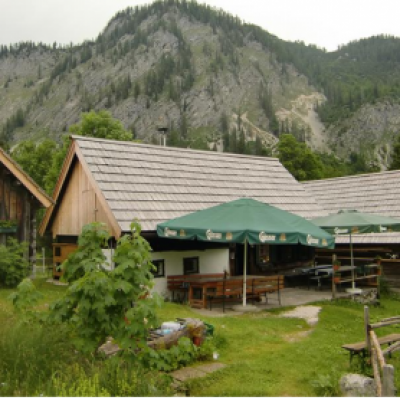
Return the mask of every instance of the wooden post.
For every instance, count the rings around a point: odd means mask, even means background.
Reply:
[[[30,206],[31,208],[30,231],[29,235],[30,239],[29,241],[30,245],[30,261],[32,268],[32,273],[34,279],[36,276],[36,238],[37,230],[36,232],[37,227],[36,222],[36,210],[34,206],[31,201]]]
[[[367,349],[369,353],[370,355],[371,353],[371,344],[369,332],[369,310],[368,306],[364,306],[364,326],[366,339]]]
[[[396,389],[394,383],[394,369],[393,365],[387,364],[383,367],[382,386],[382,396],[385,397],[392,397],[396,396]]]
[[[332,277],[332,299],[336,299],[336,290],[335,277],[335,273],[333,270]],[[336,259],[337,259],[336,254],[333,254],[332,257],[332,269]]]
[[[376,388],[376,393],[377,397],[382,397],[382,385],[381,381],[380,374],[377,357],[376,350],[374,347],[372,350],[371,358],[373,369],[374,377]]]

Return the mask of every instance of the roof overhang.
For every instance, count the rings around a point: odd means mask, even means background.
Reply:
[[[0,161],[15,177],[18,181],[22,183],[27,190],[32,194],[43,207],[48,208],[53,205],[53,201],[33,180],[4,150],[0,148]]]

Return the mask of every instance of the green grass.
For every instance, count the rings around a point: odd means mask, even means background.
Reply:
[[[337,395],[337,383],[340,376],[347,372],[360,372],[360,366],[356,359],[350,368],[348,352],[340,348],[342,344],[363,340],[363,306],[342,300],[335,303],[327,302],[318,303],[322,308],[317,325],[311,329],[303,319],[279,317],[283,309],[231,317],[226,316],[218,318],[204,317],[190,307],[169,303],[165,303],[159,313],[160,321],[189,317],[200,318],[214,326],[215,338],[220,356],[219,361],[228,366],[204,378],[192,380],[188,383],[191,396],[328,396]],[[74,351],[61,332],[43,331],[38,328],[26,329],[19,329],[18,316],[14,313],[11,303],[7,298],[11,290],[0,289],[0,350],[2,355],[0,363],[0,376],[7,376],[21,378],[19,382],[26,382],[26,387],[20,387],[15,393],[22,395],[35,395],[41,386],[35,380],[43,380],[76,364],[84,367],[89,377],[95,376],[89,371],[97,371],[101,379],[102,373],[97,362],[94,367],[91,360],[84,359]],[[393,297],[383,298],[381,307],[370,307],[371,320],[376,321],[385,317],[399,315],[400,299]],[[65,291],[65,287],[48,284],[44,279],[38,279],[35,283],[44,296],[39,308],[43,309]],[[396,383],[400,384],[400,356],[395,354],[389,362],[395,366]],[[379,329],[378,335],[383,335],[399,328],[397,327]],[[0,387],[0,395],[9,395],[9,392],[2,392]],[[308,335],[304,332],[312,330]]]
[[[330,396],[338,394],[338,380],[343,373],[360,372],[361,366],[357,359],[353,359],[352,367],[349,363],[349,353],[341,348],[342,344],[364,340],[363,321],[363,306],[345,300],[336,303],[326,302],[320,304],[323,308],[319,316],[319,321],[310,334],[302,337],[301,333],[311,329],[303,319],[278,317],[281,311],[265,312],[234,317],[212,318],[205,318],[189,308],[168,303],[160,313],[163,320],[170,320],[176,317],[198,317],[214,325],[217,338],[223,338],[224,347],[219,349],[221,362],[227,364],[226,368],[212,374],[205,378],[194,380],[190,383],[191,396]],[[385,317],[397,315],[400,301],[393,298],[383,299],[382,307],[370,307],[371,320],[378,320]],[[390,361],[396,367],[396,379],[400,384],[400,369],[399,355],[395,355]],[[398,328],[391,327],[379,330],[378,335],[389,333]]]

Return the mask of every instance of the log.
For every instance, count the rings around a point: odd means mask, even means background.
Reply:
[[[373,369],[374,374],[374,378],[377,390],[377,396],[380,397],[382,396],[382,386],[381,381],[378,364],[377,358],[377,354],[375,348],[373,348],[372,351],[372,358],[371,356]]]
[[[379,361],[381,368],[383,368],[386,363],[377,337],[375,332],[374,331],[370,331],[370,334],[371,340],[375,350],[376,350],[376,355]]]
[[[372,324],[370,324],[370,328],[373,329],[375,329],[387,326],[398,324],[400,324],[400,319],[398,320],[383,321],[378,323]]]
[[[367,349],[369,354],[371,354],[371,343],[369,333],[369,310],[368,306],[364,306],[364,326],[366,338]]]
[[[400,350],[400,342],[396,342],[394,343],[382,351],[383,355],[386,355],[394,352]]]

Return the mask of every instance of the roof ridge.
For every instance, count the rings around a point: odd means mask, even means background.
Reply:
[[[166,151],[177,150],[188,153],[206,154],[211,155],[215,155],[219,157],[225,157],[229,158],[234,157],[259,160],[280,160],[276,157],[267,157],[250,155],[242,154],[231,153],[217,152],[204,150],[200,150],[188,148],[184,148],[167,146],[161,146],[135,142],[131,141],[123,141],[107,139],[99,138],[95,138],[76,135],[69,136],[74,140],[80,141],[103,142],[115,144],[129,144],[130,146],[157,149],[160,151]]]
[[[305,181],[300,182],[300,183],[305,184],[311,184],[316,183],[333,181],[351,179],[363,178],[369,177],[373,177],[379,175],[384,175],[400,173],[400,170],[386,170],[388,171],[383,171],[372,173],[360,174],[344,176],[340,177],[336,177],[324,179]]]

